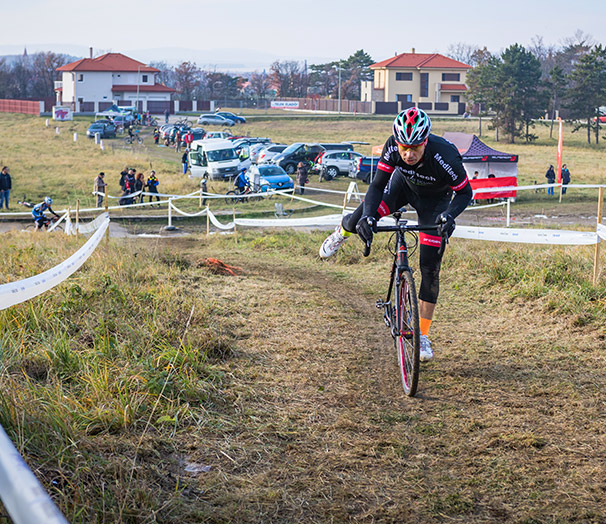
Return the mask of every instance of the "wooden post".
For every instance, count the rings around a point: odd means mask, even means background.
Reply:
[[[599,270],[599,256],[600,238],[598,237],[598,241],[595,245],[594,259],[593,280],[594,287],[597,283],[598,274]],[[597,220],[597,224],[601,224],[603,215],[602,213],[603,209],[603,187],[600,187],[598,193],[598,203]]]
[[[202,206],[203,192],[201,187],[200,189],[199,206],[200,209]]]
[[[207,205],[206,208],[207,213],[206,216],[206,234],[207,238],[209,237],[210,233],[210,218],[209,213],[210,215],[209,205]]]
[[[235,207],[233,207],[232,210],[233,219],[234,229],[234,236],[235,242],[237,245],[237,229],[235,215]]]
[[[293,187],[293,191],[292,192],[290,201],[292,202],[293,201],[297,186],[297,185],[296,181]]]
[[[79,220],[79,208],[80,204],[79,199],[77,199],[76,208],[76,214],[75,218],[76,228],[75,226],[76,232],[76,238],[78,238],[79,230],[78,232]]]
[[[105,213],[109,213],[108,204],[108,194],[107,183],[104,187],[104,203]],[[109,224],[108,226],[105,235],[107,244],[109,241]]]

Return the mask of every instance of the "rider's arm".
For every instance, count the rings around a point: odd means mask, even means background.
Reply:
[[[377,171],[367,191],[364,201],[363,216],[374,216],[383,198],[383,192],[396,166],[396,160],[393,154],[397,154],[397,147],[394,140],[388,139],[384,146],[381,156],[377,165]]]
[[[454,218],[464,211],[471,201],[473,196],[471,185],[466,177],[463,186],[459,188],[453,187],[455,194],[446,211],[449,214]]]
[[[48,211],[54,215],[55,217],[60,218],[58,214],[54,212],[50,206],[48,207]]]

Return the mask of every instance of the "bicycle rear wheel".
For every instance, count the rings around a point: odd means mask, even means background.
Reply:
[[[225,199],[226,203],[232,205],[238,202],[239,198],[234,198],[239,194],[235,191],[231,190],[226,193],[226,195]]]
[[[418,304],[413,276],[411,270],[400,270],[396,276],[396,281],[393,312],[397,333],[394,339],[395,346],[397,353],[402,383],[405,394],[413,397],[417,391],[419,372],[420,334]]]

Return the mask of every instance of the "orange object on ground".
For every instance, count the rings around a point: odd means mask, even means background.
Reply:
[[[235,276],[240,273],[242,269],[238,267],[228,265],[218,259],[212,258],[206,258],[204,261],[204,265],[206,266],[214,272],[220,274],[229,274]]]

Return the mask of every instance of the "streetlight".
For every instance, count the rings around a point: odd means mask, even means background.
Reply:
[[[137,76],[137,85],[136,104],[136,108],[137,114],[139,111],[139,92],[140,72],[140,66],[141,68],[140,64],[138,67]]]
[[[341,64],[341,60],[339,60],[339,65],[333,65],[332,67],[337,69],[338,73],[338,113],[341,114],[341,73],[342,69]]]

